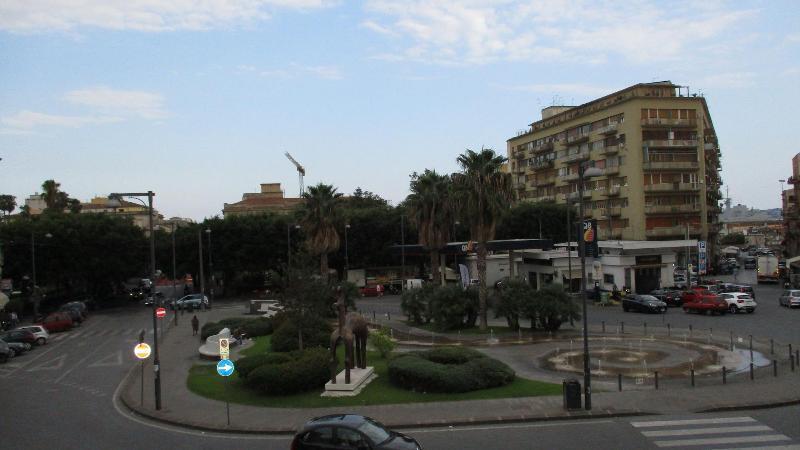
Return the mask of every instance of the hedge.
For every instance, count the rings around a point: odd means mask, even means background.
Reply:
[[[310,316],[306,318],[302,328],[303,330],[303,344],[304,348],[321,347],[327,349],[330,345],[330,336],[333,330],[331,326],[326,320],[319,317]],[[275,352],[286,352],[298,350],[299,346],[298,341],[298,329],[295,319],[286,319],[281,326],[276,329],[271,339],[271,349]]]
[[[245,385],[268,394],[285,395],[322,388],[330,378],[330,374],[328,365],[329,355],[327,350],[320,348],[314,348],[301,351],[280,354],[282,358],[274,354],[272,359],[267,358],[266,362],[254,368],[249,367],[244,372],[239,367],[239,375],[244,378]],[[244,365],[249,366],[249,361]]]
[[[238,328],[249,337],[263,336],[272,334],[273,330],[273,324],[271,320],[267,318],[229,318],[221,320],[217,322],[209,322],[203,325],[200,336],[202,341],[210,336],[218,334],[223,328],[229,328],[232,334]]]
[[[440,348],[427,351],[406,353],[393,358],[388,365],[389,381],[398,387],[421,392],[459,393],[501,386],[512,382],[515,378],[515,372],[502,362],[488,357],[472,349],[455,348]]]
[[[240,377],[247,378],[252,371],[265,364],[281,364],[290,361],[291,357],[285,353],[266,353],[242,358],[236,361],[236,368]]]

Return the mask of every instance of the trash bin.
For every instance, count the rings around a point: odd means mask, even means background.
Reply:
[[[567,410],[581,409],[582,405],[581,396],[581,385],[579,381],[575,379],[569,379],[562,382],[563,397],[564,403],[564,408]]]
[[[610,303],[610,294],[607,292],[601,292],[600,297],[600,301],[601,305],[609,305]]]

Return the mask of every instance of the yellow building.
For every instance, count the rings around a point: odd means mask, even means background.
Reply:
[[[564,204],[568,198],[577,203],[579,163],[603,169],[603,176],[585,180],[584,205],[587,217],[598,219],[600,239],[645,240],[697,239],[714,242],[719,229],[720,151],[706,102],[702,96],[689,95],[688,89],[666,82],[638,84],[579,106],[552,106],[542,110],[542,119],[531,124],[529,128],[506,142],[514,187],[519,201],[553,201]]]
[[[123,200],[116,202],[112,202],[106,197],[94,197],[87,203],[82,203],[80,212],[83,214],[92,213],[105,213],[118,215],[128,217],[132,220],[133,224],[142,229],[147,233],[149,229],[149,221],[148,206],[139,203]],[[163,224],[163,216],[154,209],[154,229],[159,229]]]
[[[280,183],[264,183],[260,185],[261,192],[257,193],[244,193],[241,201],[232,204],[224,203],[223,216],[236,215],[259,214],[267,212],[271,212],[281,214],[286,214],[294,210],[297,206],[303,202],[303,198],[288,198],[284,196]]]

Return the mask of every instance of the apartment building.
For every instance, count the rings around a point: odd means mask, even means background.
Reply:
[[[241,201],[234,203],[224,203],[223,216],[262,214],[269,212],[280,214],[289,214],[305,201],[303,198],[293,198],[285,196],[280,183],[261,183],[259,193],[244,193]]]
[[[578,168],[581,163],[601,169],[604,175],[584,180],[583,202],[587,218],[597,218],[600,240],[657,240],[700,239],[713,244],[719,231],[720,172],[720,152],[706,101],[702,96],[690,95],[687,88],[666,81],[638,84],[579,106],[553,106],[543,109],[541,119],[507,141],[509,164],[518,201],[553,201],[559,203],[578,202]]]
[[[800,199],[800,152],[792,158],[792,174],[787,180],[790,187],[782,192],[782,211],[785,239],[783,243],[785,255],[789,257],[793,257],[800,256],[800,207],[798,207],[798,199]]]

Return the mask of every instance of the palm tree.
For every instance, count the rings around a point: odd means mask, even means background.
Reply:
[[[479,153],[468,149],[456,159],[463,172],[453,174],[452,179],[457,191],[458,207],[470,227],[470,232],[473,240],[477,241],[477,264],[479,280],[479,303],[480,329],[484,331],[487,327],[487,310],[486,264],[487,250],[486,243],[494,238],[496,222],[509,205],[512,198],[511,176],[501,170],[507,158],[497,154],[491,149],[482,149]]]
[[[56,212],[63,212],[68,204],[69,198],[67,193],[60,191],[60,184],[51,179],[46,181],[41,185],[43,193],[39,195],[45,202],[47,211]]]
[[[335,227],[339,223],[338,200],[341,196],[333,186],[321,183],[314,186],[310,186],[303,195],[305,202],[302,209],[301,223],[309,238],[306,242],[306,246],[312,254],[320,256],[320,270],[323,281],[328,281],[328,254],[337,251],[340,246],[340,238]]]
[[[418,239],[421,246],[426,250],[430,252],[431,272],[434,283],[441,279],[439,251],[448,243],[452,212],[452,190],[449,176],[440,174],[427,169],[420,175],[415,173],[411,176],[410,189],[411,193],[407,198],[410,220],[418,229]]]

